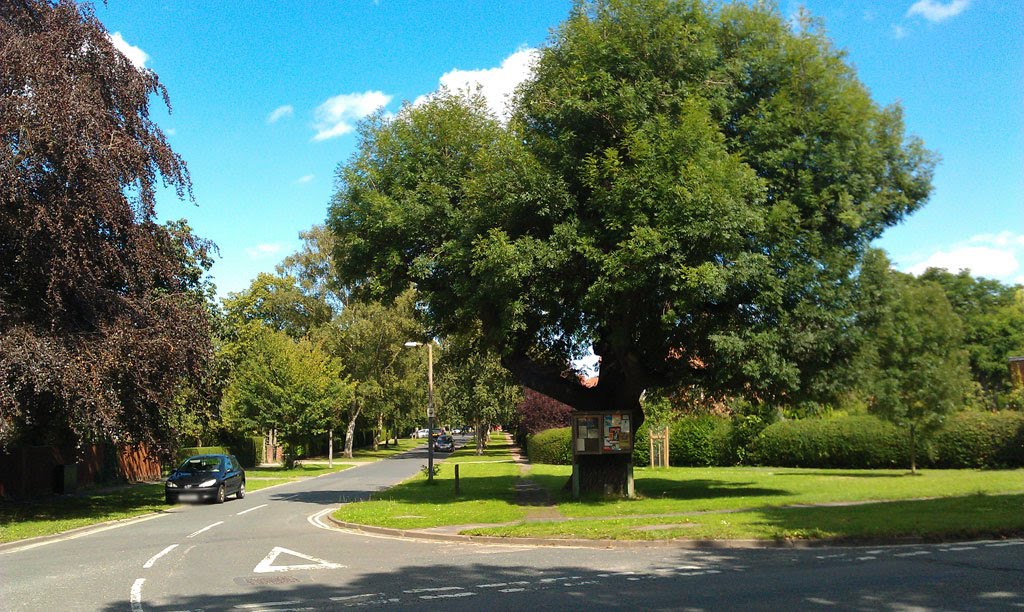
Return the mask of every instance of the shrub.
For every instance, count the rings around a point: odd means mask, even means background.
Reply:
[[[207,446],[203,447],[185,447],[178,450],[175,458],[175,462],[173,467],[177,467],[188,458],[196,455],[213,454],[231,454],[231,452],[227,447],[221,446]]]
[[[732,458],[733,454],[730,439],[731,424],[729,420],[720,417],[708,416],[682,418],[671,425],[669,447],[669,460],[671,466],[693,466],[697,467],[733,464]]]
[[[527,445],[527,455],[532,463],[563,465],[571,465],[573,456],[571,446],[571,427],[562,427],[539,432],[529,437]]]
[[[872,416],[852,416],[839,418],[794,420],[780,421],[765,428],[747,449],[749,460],[753,464],[786,467],[851,468],[891,468],[907,465],[909,458],[907,435],[895,426]]]
[[[1024,466],[1024,414],[1010,411],[997,412],[964,412],[950,418],[934,437],[935,467],[950,468],[1017,467]]]

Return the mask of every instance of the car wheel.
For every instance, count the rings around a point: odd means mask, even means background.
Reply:
[[[177,501],[176,497],[168,493],[169,494],[165,494],[165,503],[168,504],[175,504]]]
[[[225,485],[221,484],[218,488],[216,492],[216,496],[215,501],[216,503],[220,504],[224,503],[226,496]]]
[[[245,496],[245,482],[243,481],[240,485],[240,487],[236,495],[236,499],[243,499]]]

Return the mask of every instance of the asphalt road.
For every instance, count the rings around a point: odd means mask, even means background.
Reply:
[[[489,545],[461,542],[436,542],[368,535],[336,529],[322,517],[343,502],[359,499],[416,473],[426,461],[426,450],[325,476],[255,492],[221,505],[185,505],[140,521],[0,552],[0,610],[275,610],[328,610],[361,607],[396,609],[486,610],[635,608],[639,610],[806,609],[875,610],[1024,610],[1024,540],[928,545],[792,549],[688,549],[663,546],[615,549]]]

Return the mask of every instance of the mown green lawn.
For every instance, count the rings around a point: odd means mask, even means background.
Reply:
[[[59,533],[81,527],[109,521],[125,519],[164,510],[169,507],[164,501],[164,488],[161,484],[143,484],[121,487],[97,493],[68,496],[47,496],[24,501],[0,501],[0,543]],[[347,469],[352,465],[337,464],[332,468],[321,466],[299,466],[290,470],[272,467],[266,468],[254,468],[246,470],[246,489],[250,492],[306,478]]]
[[[404,529],[475,523],[493,523],[519,520],[525,516],[525,508],[516,505],[514,488],[519,472],[518,466],[511,462],[509,442],[496,436],[480,456],[476,455],[472,443],[450,455],[435,454],[435,465],[439,468],[432,484],[428,484],[425,464],[422,473],[399,485],[375,495],[373,500],[344,505],[332,516],[343,521]],[[459,494],[455,492],[455,465],[459,466]]]

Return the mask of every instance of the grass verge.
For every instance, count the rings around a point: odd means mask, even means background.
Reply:
[[[428,484],[425,466],[422,473],[392,488],[375,495],[372,500],[344,505],[332,516],[341,521],[403,529],[411,529],[472,523],[495,523],[521,520],[525,515],[525,508],[516,505],[514,487],[519,477],[519,467],[511,462],[510,441],[495,437],[482,456],[476,456],[473,447],[463,448],[449,455],[435,455],[435,466],[439,469],[432,484]],[[455,465],[459,466],[459,494],[455,492]]]

